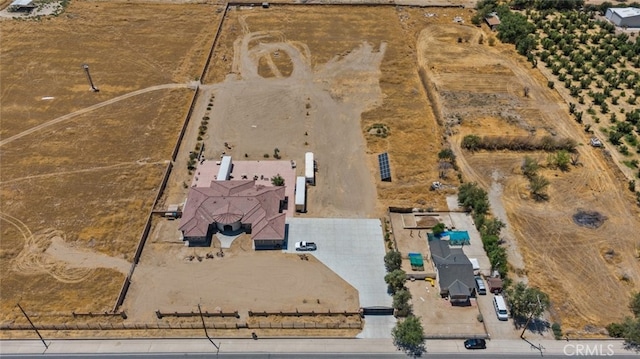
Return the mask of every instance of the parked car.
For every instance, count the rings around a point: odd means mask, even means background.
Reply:
[[[464,342],[465,349],[486,349],[486,341],[483,339],[469,339]]]
[[[302,241],[301,242],[297,242],[295,243],[295,247],[296,251],[315,251],[317,248],[316,244],[314,242],[310,242]]]
[[[480,295],[486,295],[487,293],[485,285],[482,278],[479,276],[475,276],[476,285],[477,293]]]
[[[498,319],[502,321],[507,321],[509,317],[508,314],[506,303],[504,299],[501,295],[496,295],[493,300],[494,308],[496,312],[497,316]]]

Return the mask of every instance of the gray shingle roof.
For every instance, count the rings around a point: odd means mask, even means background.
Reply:
[[[447,289],[452,297],[455,294],[459,295],[465,293],[468,295],[472,294],[475,284],[472,264],[463,252],[461,248],[451,248],[447,241],[439,240],[429,241],[429,245],[432,258],[438,272],[438,279],[441,289]]]

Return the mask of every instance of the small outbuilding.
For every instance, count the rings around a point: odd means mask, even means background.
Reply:
[[[624,8],[610,8],[606,10],[605,16],[610,22],[619,27],[640,28],[640,8],[628,7]]]
[[[488,284],[488,290],[494,294],[498,294],[502,292],[503,287],[503,283],[502,279],[495,277],[491,277],[486,279],[486,280]]]
[[[485,21],[492,31],[495,31],[497,28],[501,23],[501,22],[497,14],[498,13],[493,12],[491,13],[490,13],[485,17]]]
[[[7,9],[8,11],[13,12],[31,12],[36,6],[33,2],[32,0],[16,0],[11,3]]]

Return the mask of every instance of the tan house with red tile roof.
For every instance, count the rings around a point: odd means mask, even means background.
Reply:
[[[190,246],[206,246],[210,245],[213,234],[217,232],[233,234],[243,231],[250,234],[256,249],[269,249],[280,248],[284,245],[285,233],[285,220],[286,214],[282,212],[286,207],[285,187],[258,185],[252,180],[233,180],[229,181],[212,181],[210,187],[191,187],[184,208],[179,228],[183,235],[183,240],[188,242]]]

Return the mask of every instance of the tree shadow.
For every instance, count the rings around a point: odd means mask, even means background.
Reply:
[[[405,352],[409,357],[416,358],[422,357],[422,355],[426,353],[426,347],[424,343],[423,343],[418,346],[413,346],[396,344],[398,348],[399,349]]]
[[[552,324],[545,320],[539,319],[535,319],[530,321],[527,327],[527,330],[537,334],[542,335],[546,332],[550,330]]]
[[[637,353],[640,353],[640,343],[628,342],[630,341],[625,340],[624,345],[624,349],[627,350],[633,351]]]
[[[526,323],[526,330],[536,334],[543,335],[551,329],[551,323],[546,320],[537,318],[533,319],[527,324],[527,319],[523,318],[518,319],[514,318],[514,324],[517,329],[523,329]]]

